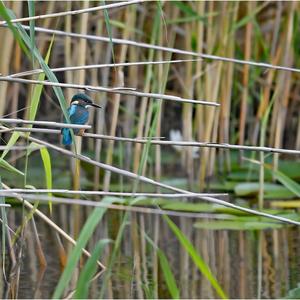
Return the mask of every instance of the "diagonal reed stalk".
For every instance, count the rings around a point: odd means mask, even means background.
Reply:
[[[87,65],[87,64],[79,66],[73,66],[56,68],[52,68],[51,71],[55,73],[56,72],[64,72],[75,71],[85,69],[85,70],[92,69],[110,68],[121,67],[143,66],[148,65],[172,64],[190,62],[203,60],[201,58],[199,59],[181,59],[171,60],[149,61],[129,62],[117,63],[99,64],[95,64]],[[24,77],[36,74],[39,74],[45,72],[41,69],[35,69],[33,70],[29,70],[29,71],[14,73],[6,76],[8,76],[13,78],[20,77]],[[72,81],[73,80],[68,80],[68,82]],[[68,63],[65,65],[69,65]]]
[[[39,20],[49,18],[55,18],[70,15],[74,16],[75,15],[89,13],[108,9],[113,8],[120,8],[120,7],[141,3],[146,1],[144,0],[131,0],[129,1],[121,2],[105,5],[93,7],[80,9],[81,10],[75,10],[67,11],[56,13],[40,15],[33,16],[29,17],[14,19],[11,20],[12,23],[16,23],[35,20]],[[6,21],[2,21],[1,20],[0,25],[4,25],[8,23]]]
[[[270,63],[251,61],[253,60],[248,61],[241,59],[230,58],[217,55],[206,54],[188,51],[174,48],[159,46],[151,44],[143,43],[129,40],[125,40],[114,38],[112,38],[112,42],[116,44],[125,44],[149,49],[166,51],[179,54],[188,55],[199,57],[203,59],[212,60],[242,64],[246,64],[257,67],[262,68],[278,70],[295,72],[300,74],[300,69],[286,66],[271,64]],[[80,38],[84,38],[89,40],[106,42],[110,42],[110,39],[106,37],[89,35],[83,35],[76,33],[68,32],[57,30],[50,29],[39,27],[35,27],[35,31],[51,34]],[[29,26],[21,25],[25,30],[29,30]],[[1,26],[6,26],[5,24]]]
[[[42,219],[44,221],[52,228],[68,241],[74,245],[76,245],[76,241],[71,237],[64,231],[58,226],[49,218],[43,213],[38,209],[35,209],[35,215]],[[32,204],[25,200],[17,194],[13,194],[14,199],[15,198],[25,205],[28,209],[33,210],[34,206]],[[87,256],[90,257],[90,253],[85,249],[83,249],[83,253]],[[105,271],[105,266],[100,262],[98,260],[98,265],[104,269]],[[2,183],[3,188],[8,190],[10,189],[6,184]]]
[[[261,216],[295,225],[300,225],[300,222],[294,221],[287,218],[282,217],[273,215],[259,211],[254,210],[227,202],[222,200],[211,197],[204,196],[198,197],[197,194],[191,192],[186,190],[174,187],[170,185],[158,182],[145,176],[135,174],[135,173],[123,170],[116,167],[99,162],[93,160],[88,157],[74,153],[70,151],[41,140],[30,136],[28,137],[23,135],[24,138],[27,138],[31,141],[45,146],[63,154],[86,162],[98,167],[127,177],[132,179],[151,184],[155,186],[174,191],[179,193],[188,194],[193,194],[197,198],[213,203],[218,204],[245,212],[256,215]]]
[[[153,93],[147,93],[143,92],[135,91],[135,88],[117,87],[111,88],[79,84],[60,83],[54,82],[34,80],[25,79],[17,78],[13,78],[2,76],[0,76],[0,81],[15,82],[23,83],[28,84],[41,84],[47,86],[60,87],[76,89],[82,89],[88,91],[93,91],[122,94],[129,95],[133,95],[141,97],[150,97],[156,99],[161,99],[180,102],[185,103],[190,103],[206,105],[213,106],[219,106],[219,104],[215,102],[211,102],[203,100],[199,100],[187,99],[177,96],[168,95]]]

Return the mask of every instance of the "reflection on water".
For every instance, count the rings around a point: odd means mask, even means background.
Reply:
[[[194,222],[200,220],[180,217],[172,218],[192,243],[209,266],[224,290],[232,298],[256,298],[259,287],[257,279],[261,278],[261,298],[281,298],[287,295],[288,290],[295,288],[300,280],[300,255],[299,228],[293,227],[260,231],[236,231],[197,229],[193,227]],[[112,276],[105,289],[105,297],[112,298],[170,298],[156,253],[145,238],[145,233],[151,238],[166,255],[176,279],[181,298],[215,298],[216,294],[208,282],[200,273],[161,217],[153,215],[130,213],[130,221],[125,230],[119,254],[113,269]],[[22,259],[18,292],[17,298],[51,298],[61,272],[57,240],[53,230],[41,220],[37,218],[35,220],[47,263],[46,269],[42,272],[39,265],[32,225],[29,223],[26,229],[24,247],[21,255]],[[120,221],[121,213],[109,212],[98,226],[88,246],[90,250],[99,239],[108,237],[115,238]],[[72,231],[72,213],[69,207],[56,205],[54,209],[53,219],[67,232]],[[102,276],[92,283],[90,291],[90,297],[95,298],[99,296],[103,281]],[[21,213],[20,208],[9,211],[8,217],[19,225]],[[11,276],[10,283],[14,283],[17,276],[17,266],[13,270],[7,266],[6,275],[9,279],[9,268]],[[2,283],[2,297],[7,296],[8,285]],[[107,247],[104,257],[100,261],[107,263],[110,251]],[[87,215],[87,208],[82,208],[81,213],[84,220]],[[63,240],[65,250],[70,249],[70,245]],[[64,294],[67,295],[72,291],[72,287]],[[259,260],[260,255],[262,260],[260,267]],[[10,223],[12,229],[17,228]],[[43,211],[48,211],[44,206]]]

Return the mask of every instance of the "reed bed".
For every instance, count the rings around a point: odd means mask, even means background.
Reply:
[[[286,224],[299,226],[299,216],[289,211],[269,211],[265,202],[266,178],[270,172],[274,184],[279,183],[296,197],[300,197],[300,189],[297,181],[282,172],[281,164],[287,157],[297,163],[300,152],[299,75],[298,19],[299,3],[291,2],[144,1],[136,0],[115,3],[77,2],[0,2],[0,55],[4,58],[0,62],[0,100],[1,146],[0,168],[11,175],[0,175],[0,200],[2,227],[2,261],[6,285],[2,292],[9,298],[18,298],[22,259],[29,226],[37,248],[36,253],[41,266],[47,264],[36,223],[37,217],[46,222],[55,233],[58,255],[63,271],[51,295],[55,298],[70,297],[137,298],[222,298],[235,297],[225,272],[229,270],[229,234],[224,230],[217,239],[207,231],[207,220],[217,221],[210,226],[233,226],[222,219],[245,226],[238,213],[252,223],[245,230],[274,228],[271,239],[277,252],[279,241],[288,241],[288,236],[278,237],[275,230]],[[244,202],[232,203],[227,193],[212,191],[215,179],[226,178],[237,168],[233,161],[236,150],[238,154],[238,168],[247,170],[249,176],[255,171],[258,177],[258,196],[252,207]],[[255,293],[247,291],[245,266],[239,270],[241,286],[238,297],[262,297],[263,288],[276,297],[285,296],[279,291],[268,287],[264,277],[267,247],[264,233],[260,230],[256,250],[258,255]],[[90,95],[103,109],[91,112],[88,126],[69,124],[67,108],[73,94],[80,90]],[[125,280],[123,293],[115,288],[118,284],[117,274],[122,274],[121,259],[122,251],[132,258],[130,281],[134,281],[134,289]],[[61,146],[60,128],[81,128],[90,130],[79,137],[72,137],[75,143],[69,150]],[[37,152],[41,158],[39,181],[34,183],[32,169],[37,160]],[[18,213],[6,202],[14,199],[22,206],[21,221],[16,222]],[[246,237],[240,231],[238,241],[241,258],[246,247]],[[172,254],[164,244],[175,238],[180,246]],[[184,187],[178,187],[165,180],[171,178],[174,183],[178,176],[187,178]],[[180,131],[180,140],[171,139],[175,130]],[[56,188],[55,175],[61,179],[62,188]],[[201,228],[203,235],[193,232],[192,228]],[[11,267],[5,265],[7,249]],[[145,198],[151,203],[138,205]],[[60,162],[59,172],[53,167]],[[5,270],[11,271],[7,281]],[[148,215],[154,215],[151,223]],[[70,179],[67,185],[63,179]],[[285,287],[287,294],[291,287]]]

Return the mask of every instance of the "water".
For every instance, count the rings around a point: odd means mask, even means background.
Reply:
[[[223,289],[231,298],[257,298],[259,286],[258,282],[261,277],[261,298],[281,298],[287,295],[289,290],[295,288],[300,281],[300,247],[299,228],[289,227],[259,231],[236,231],[197,229],[192,225],[200,219],[179,217],[171,217],[192,243],[198,252],[209,266]],[[158,258],[153,248],[145,238],[146,233],[166,255],[180,291],[181,298],[217,298],[216,293],[207,280],[199,271],[161,216],[146,214],[130,213],[130,223],[126,227],[123,237],[121,247],[113,268],[111,280],[106,287],[105,297],[122,298],[155,297],[164,298],[170,298]],[[40,267],[37,255],[36,246],[32,225],[29,223],[26,229],[21,263],[18,293],[18,298],[51,298],[61,273],[57,240],[53,230],[36,216],[35,220],[38,232],[47,263],[45,271]],[[121,213],[109,212],[97,227],[87,249],[91,247],[100,239],[108,237],[115,238]],[[55,205],[53,219],[68,233],[72,228],[72,212],[69,206]],[[103,276],[93,282],[90,291],[90,298],[97,298],[103,285]],[[9,220],[13,220],[16,224],[20,224],[21,209],[15,208],[9,214]],[[11,271],[7,266],[6,271],[7,278],[11,275],[10,282],[14,284],[18,267]],[[8,287],[2,280],[2,297],[7,296]],[[106,265],[110,252],[108,247],[104,256],[100,260]],[[86,208],[81,208],[82,222],[86,219],[88,212]],[[71,248],[69,243],[62,239],[65,249]],[[65,296],[72,292],[72,288],[65,292]],[[42,207],[43,212],[47,212],[47,207]]]

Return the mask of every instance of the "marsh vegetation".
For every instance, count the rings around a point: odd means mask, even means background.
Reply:
[[[1,298],[241,298],[300,298],[299,250],[300,162],[299,63],[300,7],[298,2],[270,1],[134,1],[129,2],[49,1],[0,1],[0,189],[2,234],[1,243]],[[67,110],[73,95],[79,92],[84,93],[103,109],[90,109],[90,117],[83,136],[72,135],[72,146],[62,145],[61,128],[70,126]]]

